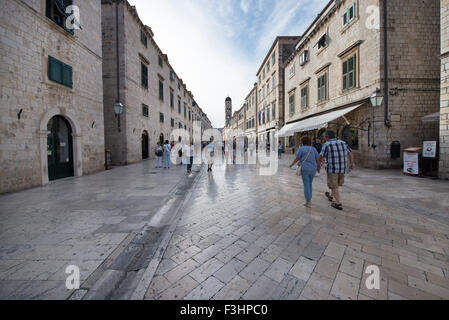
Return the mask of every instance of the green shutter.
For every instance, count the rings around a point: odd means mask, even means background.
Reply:
[[[72,71],[72,67],[68,65],[64,64],[63,65],[62,80],[62,84],[71,88],[73,87]]]
[[[54,82],[62,83],[62,77],[63,63],[56,59],[50,56],[49,57],[49,62],[48,60],[49,68],[49,72],[48,76],[51,81],[56,81]]]

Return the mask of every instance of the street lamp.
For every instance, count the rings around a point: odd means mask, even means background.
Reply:
[[[378,148],[377,147],[377,146],[374,141],[375,141],[375,109],[373,108],[377,108],[381,106],[384,98],[380,89],[378,87],[375,92],[371,95],[370,100],[373,107],[372,127],[373,134],[373,142],[371,146],[374,149]]]
[[[381,92],[381,90],[377,88],[375,92],[371,95],[370,100],[373,107],[380,107],[382,104],[384,98]]]
[[[114,110],[115,114],[118,119],[118,131],[121,132],[121,130],[120,115],[123,113],[124,109],[124,105],[120,102],[118,101],[114,103]]]
[[[116,101],[118,102],[114,103],[114,111],[117,116],[121,115],[122,114],[124,109],[124,105],[120,102]]]

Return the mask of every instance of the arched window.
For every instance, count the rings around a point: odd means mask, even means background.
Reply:
[[[350,148],[354,150],[358,150],[359,148],[358,136],[358,132],[357,128],[352,127],[348,125],[343,129],[342,136],[342,140],[346,142]]]

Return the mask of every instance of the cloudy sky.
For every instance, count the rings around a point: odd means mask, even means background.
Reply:
[[[326,4],[328,0],[156,0],[128,0],[131,4],[136,6],[141,20],[152,28],[157,43],[168,56],[171,64],[177,73],[184,81],[200,106],[208,115],[215,127],[222,127],[224,123],[224,108],[225,98],[229,95],[233,100],[233,109],[237,110],[242,106],[256,79],[256,73],[277,35],[301,35]]]

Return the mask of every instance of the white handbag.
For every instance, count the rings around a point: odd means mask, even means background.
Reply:
[[[301,165],[297,166],[296,173],[297,176],[302,176],[302,167],[306,161],[307,161],[309,157],[313,147],[310,147],[309,151],[305,159],[302,163]]]

